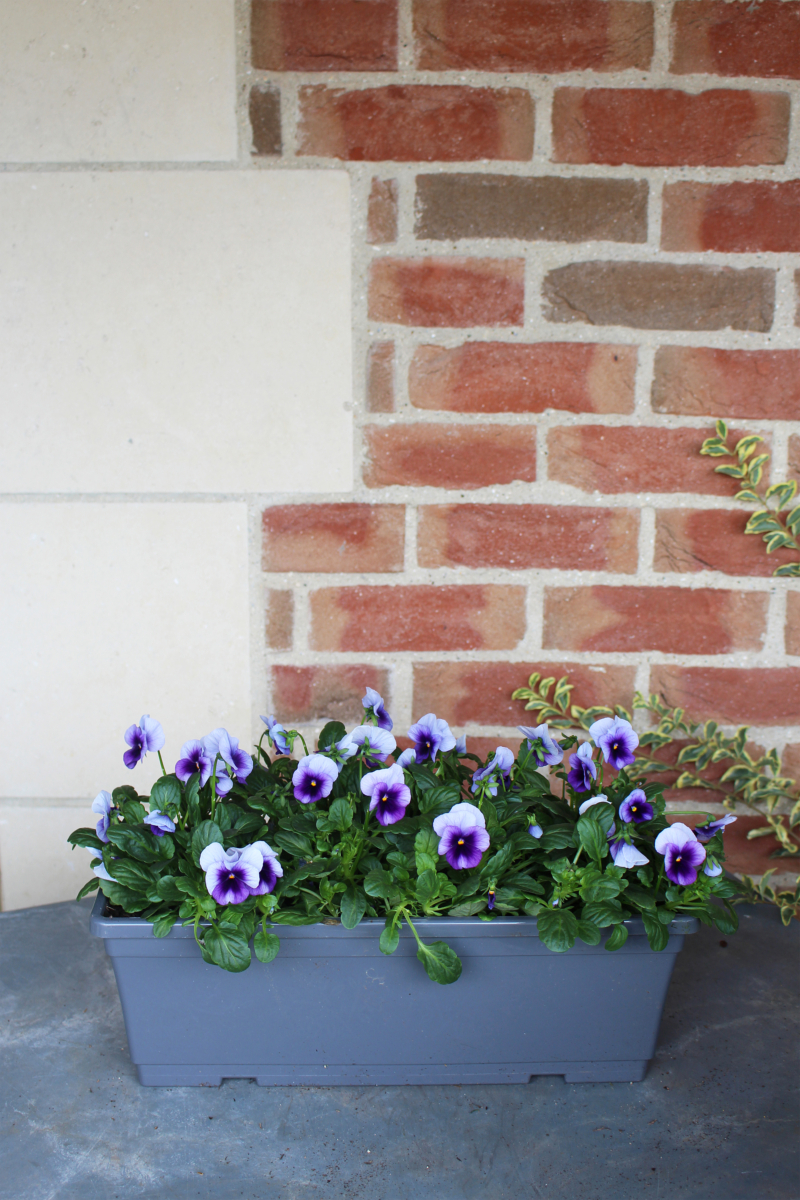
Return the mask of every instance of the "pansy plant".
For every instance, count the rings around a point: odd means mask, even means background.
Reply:
[[[133,770],[148,752],[158,751],[163,773],[146,796],[127,785],[99,793],[91,805],[97,826],[77,830],[69,840],[92,851],[93,877],[80,894],[101,888],[114,915],[136,914],[152,922],[155,936],[166,936],[177,921],[191,925],[206,962],[231,971],[245,970],[253,958],[268,964],[279,951],[279,926],[339,921],[348,929],[365,920],[381,923],[380,949],[391,955],[406,928],[429,977],[439,984],[458,980],[462,966],[447,942],[422,940],[413,923],[418,916],[490,920],[537,918],[540,938],[552,951],[567,951],[577,939],[614,951],[624,944],[631,920],[641,920],[654,950],[666,946],[672,919],[686,913],[731,933],[737,887],[722,871],[725,820],[705,819],[694,828],[667,820],[661,786],[631,770],[638,735],[623,717],[601,718],[590,727],[591,742],[554,734],[546,724],[523,728],[519,752],[500,745],[481,761],[436,713],[427,713],[407,729],[407,749],[399,750],[384,699],[369,687],[363,699],[363,722],[348,732],[340,722],[330,722],[320,731],[315,748],[271,714],[252,757],[223,727],[183,742],[168,773],[161,757],[167,741],[159,723],[147,715],[124,733],[124,765]],[[297,741],[305,752],[292,756]]]

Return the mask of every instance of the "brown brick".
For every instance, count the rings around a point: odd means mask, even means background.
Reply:
[[[251,89],[249,100],[249,114],[252,131],[252,145],[254,154],[260,156],[279,156],[282,152],[280,93],[278,89],[268,86],[256,86]]]
[[[524,261],[517,259],[453,257],[421,259],[381,258],[371,263],[368,290],[369,319],[383,322],[430,327],[520,326],[524,319]]]
[[[373,177],[368,202],[367,229],[367,241],[372,244],[387,244],[397,241],[398,223],[398,185],[395,179],[384,180]]]
[[[513,649],[525,634],[525,588],[516,586],[478,585],[456,586],[396,586],[390,587],[365,587],[321,589],[311,594],[311,620],[310,645],[317,650],[397,652],[402,651],[431,651]]]
[[[739,668],[683,667],[668,665],[656,665],[651,668],[650,691],[662,695],[669,706],[684,708],[695,721],[715,720],[734,725],[748,724],[768,726],[796,723],[800,712],[800,667],[776,668]]]
[[[800,269],[796,269],[794,273],[795,294],[796,298],[795,315],[795,325],[800,327]]]
[[[784,749],[781,761],[781,768],[782,774],[796,781],[800,781],[800,743],[788,744]]]
[[[335,720],[351,723],[360,722],[364,712],[361,702],[367,686],[373,687],[382,695],[387,705],[391,705],[388,670],[369,665],[305,666],[281,666],[272,667],[273,698],[274,712],[280,722],[289,728],[290,723]]]
[[[531,427],[497,426],[464,426],[425,423],[414,425],[385,427],[369,426],[365,431],[369,461],[364,473],[365,486],[375,488],[397,485],[442,487],[452,489],[474,489],[521,480],[532,483],[536,476],[536,430]]]
[[[767,595],[759,593],[741,593],[712,589],[686,589],[674,587],[614,587],[598,585],[584,588],[547,588],[545,593],[543,647],[552,649],[582,651],[619,652],[653,650],[679,654],[716,654],[761,648],[766,626]]]
[[[549,343],[525,344],[470,342],[451,349],[426,344],[416,349],[409,373],[410,402],[417,408],[469,412],[542,412],[550,409],[576,412],[629,413],[633,411],[637,348],[633,346],[583,343]]]
[[[795,252],[800,250],[800,180],[775,183],[764,181],[720,184],[686,183],[667,184],[663,194],[662,249],[678,251],[765,252]]]
[[[338,572],[395,572],[403,570],[405,509],[402,505],[339,504],[295,504],[266,509],[262,517],[264,537],[263,566],[265,571]]]
[[[651,5],[597,0],[414,0],[414,30],[417,67],[423,70],[478,70],[482,71],[552,73],[576,70],[617,71],[629,68],[648,69],[653,54],[653,14]]]
[[[520,89],[495,89],[460,86],[394,85],[354,91],[312,85],[300,89],[299,153],[356,161],[392,161],[397,162],[472,161],[484,159],[528,161],[533,155],[534,104],[528,91]]]
[[[432,710],[457,726],[471,724],[507,726],[528,725],[533,722],[533,714],[526,712],[523,701],[511,701],[513,690],[527,685],[529,676],[537,671],[544,677],[558,679],[566,674],[575,687],[572,695],[574,702],[584,707],[620,704],[630,707],[634,689],[634,668],[626,666],[590,666],[573,661],[536,663],[524,662],[488,662],[474,663],[440,662],[416,663],[414,669],[413,712],[419,715]]]
[[[286,650],[292,648],[293,638],[294,596],[291,591],[276,589],[269,589],[267,593],[266,618],[266,643],[269,648],[277,650]]]
[[[791,552],[783,550],[768,555],[761,536],[745,535],[745,529],[750,513],[742,509],[732,510],[709,509],[705,510],[675,509],[656,511],[655,570],[667,572],[695,572],[703,570],[715,570],[729,575],[770,577],[775,568],[796,558]]]
[[[671,89],[604,89],[562,88],[555,91],[553,114],[554,161],[647,166],[740,166],[784,162],[788,151],[789,95],[718,88],[697,94]]]
[[[749,0],[678,0],[673,10],[672,51],[671,72],[678,74],[708,73],[726,76],[740,76],[800,78],[800,3],[780,0],[760,0],[756,5]]]
[[[395,349],[393,341],[380,341],[370,345],[367,354],[366,405],[368,412],[393,412],[395,407],[394,394],[394,355]]]
[[[760,268],[735,269],[727,267],[641,262],[578,262],[550,271],[544,281],[543,294],[548,306],[544,313],[548,320],[561,323],[584,322],[594,325],[622,325],[634,328],[704,330],[729,328],[765,332],[771,328],[774,312],[775,272]]]
[[[788,452],[788,478],[793,479],[800,484],[800,435],[793,435],[789,437]]]
[[[397,67],[397,0],[253,0],[251,23],[252,63],[258,69],[277,71],[392,71]]]
[[[637,571],[639,515],[635,510],[541,505],[459,504],[421,507],[418,537],[418,562],[425,567],[458,566],[520,570],[532,568],[555,568],[567,570],[603,570],[630,573]]]
[[[655,412],[700,416],[781,420],[800,419],[800,350],[733,350],[704,347],[662,346],[656,353],[654,379],[652,390],[652,406]]]
[[[549,478],[588,491],[599,491],[611,494],[630,492],[687,492],[731,497],[733,480],[714,472],[714,460],[700,455],[700,446],[710,430],[685,428],[669,429],[645,427],[584,426],[553,428],[549,435]]]
[[[644,181],[616,179],[591,179],[457,173],[459,174],[417,175],[417,216],[415,233],[418,238],[437,240],[492,237],[569,242],[596,240],[637,243],[647,241],[648,184]]]
[[[724,847],[726,859],[725,865],[726,869],[741,875],[760,876],[768,871],[777,869],[779,873],[788,871],[796,875],[800,863],[784,858],[772,858],[771,856],[779,846],[775,837],[764,837],[748,841],[747,835],[751,830],[764,827],[766,823],[764,817],[756,815],[738,815],[735,823],[726,827],[724,831]],[[688,825],[701,824],[702,818],[688,820]],[[679,792],[678,798],[684,794]],[[681,816],[677,820],[685,820]]]
[[[787,593],[787,609],[785,635],[786,653],[795,656],[800,656],[800,593],[796,592]],[[797,718],[800,722],[800,699],[798,699],[798,711]]]

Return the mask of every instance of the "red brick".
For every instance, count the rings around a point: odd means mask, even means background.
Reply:
[[[265,571],[338,572],[395,572],[403,570],[405,515],[404,505],[334,504],[295,504],[266,509],[262,518],[264,538],[263,567]]]
[[[390,341],[380,341],[370,345],[367,356],[366,405],[368,412],[394,412],[394,343]]]
[[[795,560],[797,556],[788,551],[777,551],[768,556],[761,536],[744,534],[750,512],[743,509],[732,510],[702,509],[657,510],[654,566],[657,571],[676,572],[719,571],[729,575],[748,576],[770,576],[778,565]]]
[[[418,561],[423,567],[460,566],[517,570],[533,568],[557,568],[567,570],[604,570],[635,574],[638,560],[639,513],[631,509],[609,509],[542,505],[476,504],[421,507],[418,537]]]
[[[761,649],[766,626],[767,595],[760,593],[742,593],[711,589],[692,590],[674,587],[614,587],[598,585],[584,588],[548,588],[545,592],[543,647],[558,650],[622,652],[653,650],[679,654],[717,654],[740,650]]]
[[[397,586],[391,587],[365,587],[321,589],[311,594],[311,621],[310,644],[314,649],[348,651],[376,650],[381,652],[492,649],[513,649],[525,634],[525,588],[515,586],[478,585],[456,586]]]
[[[785,637],[786,653],[795,656],[800,656],[800,592],[789,592],[787,596],[787,609]],[[797,718],[800,723],[800,711],[798,711]],[[800,699],[798,699],[798,709],[800,710]]]
[[[673,10],[673,46],[671,72],[679,74],[706,73],[727,76],[740,76],[800,78],[800,3],[780,0],[734,0],[678,0]]]
[[[398,185],[395,179],[384,180],[373,177],[368,202],[367,229],[367,241],[372,244],[387,244],[397,241],[398,221]]]
[[[663,346],[657,349],[651,405],[656,412],[715,417],[781,420],[800,419],[800,350],[733,350],[704,347]]]
[[[532,483],[536,477],[536,433],[535,428],[491,425],[481,426],[426,424],[384,427],[372,426],[365,431],[369,462],[364,471],[365,486],[373,488],[397,485],[442,487],[452,489],[474,489],[521,480]]]
[[[251,89],[249,100],[249,114],[252,130],[253,154],[260,156],[276,156],[282,153],[281,113],[280,106],[280,91],[276,88],[265,86],[257,86]]]
[[[414,29],[417,66],[423,70],[480,70],[484,71],[552,73],[576,70],[618,71],[629,68],[648,69],[653,54],[653,12],[650,4],[595,0],[414,0]]]
[[[253,0],[251,22],[252,61],[255,68],[275,71],[392,71],[397,67],[397,0]]]
[[[534,108],[530,93],[521,89],[495,89],[460,86],[395,85],[354,91],[312,85],[300,89],[299,153],[355,161],[433,162],[438,161],[456,162],[486,159],[530,161],[533,151]]]
[[[286,650],[291,648],[293,639],[294,597],[291,591],[277,589],[269,589],[267,593],[266,618],[266,645],[271,649]]]
[[[663,192],[662,249],[676,251],[767,252],[795,252],[800,250],[800,180],[776,183],[763,181],[720,184],[688,183],[667,184]]]
[[[800,327],[800,269],[796,269],[794,273],[795,294],[796,298],[795,315],[795,325]]]
[[[637,427],[625,426],[612,428],[599,425],[553,428],[549,435],[549,477],[585,491],[599,491],[611,494],[630,492],[684,492],[732,496],[731,479],[714,472],[715,460],[699,455],[700,447],[710,431],[706,429]]]
[[[588,261],[572,263],[549,271],[544,281],[545,318],[560,323],[580,322],[595,325],[622,325],[634,328],[661,329],[712,330],[729,328],[765,332],[772,327],[775,301],[775,273],[762,268],[736,269],[724,266],[651,262]]]
[[[581,343],[552,343],[524,344],[470,342],[452,349],[426,344],[416,349],[409,373],[410,403],[421,409],[469,412],[543,412],[549,409],[577,412],[628,413],[633,411],[637,350],[636,346]]]
[[[789,437],[788,452],[788,478],[796,480],[800,485],[800,435],[793,435]]]
[[[384,258],[374,261],[370,266],[368,300],[369,318],[376,321],[430,327],[520,326],[524,319],[524,260],[456,257],[432,258],[414,259]]]
[[[789,743],[784,749],[781,760],[781,772],[783,776],[791,778],[796,782],[800,782],[800,743]]]
[[[670,707],[684,707],[690,717],[697,721],[713,720],[735,725],[747,724],[767,726],[797,723],[800,712],[800,667],[776,668],[738,668],[682,667],[667,665],[656,665],[651,668],[650,691],[661,694]]]
[[[303,666],[281,666],[272,667],[273,707],[278,720],[287,727],[294,722],[305,722],[335,720],[351,723],[359,722],[364,712],[361,702],[367,686],[373,687],[383,696],[387,705],[391,705],[388,671],[371,665]]]
[[[577,163],[597,162],[612,165],[664,166],[679,165],[738,166],[784,162],[787,154],[790,110],[788,95],[717,88],[697,94],[671,89],[607,89],[557,88],[553,108],[554,161]]]
[[[566,674],[575,686],[573,700],[582,706],[623,704],[630,707],[634,690],[634,668],[626,666],[587,666],[581,662],[489,662],[473,663],[439,662],[415,663],[414,669],[413,711],[418,715],[432,710],[457,726],[472,724],[505,726],[528,725],[533,724],[533,713],[526,712],[522,701],[512,701],[511,696],[515,689],[526,686],[530,675],[535,672],[558,679]]]

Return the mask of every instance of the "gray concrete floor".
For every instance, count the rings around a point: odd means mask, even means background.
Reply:
[[[313,1197],[376,1200],[640,1200],[700,1200],[800,1200],[797,1123],[798,925],[783,930],[773,910],[741,909],[742,929],[729,939],[707,929],[685,940],[668,996],[657,1055],[643,1084],[565,1084],[561,1077],[539,1077],[527,1085],[348,1088],[260,1088],[248,1081],[228,1081],[220,1088],[140,1088],[130,1061],[113,973],[100,943],[88,935],[90,901],[0,914],[0,1194],[22,1200],[300,1200]],[[180,1021],[166,995],[153,1021]]]

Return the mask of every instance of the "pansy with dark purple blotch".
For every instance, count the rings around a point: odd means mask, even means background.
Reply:
[[[619,815],[624,822],[640,824],[652,820],[654,816],[654,808],[647,800],[645,793],[642,788],[636,788],[625,798],[619,808]]]
[[[560,747],[549,734],[548,727],[545,722],[537,727],[529,727],[517,726],[520,731],[526,739],[526,744],[538,766],[559,764],[562,760],[563,753]]]
[[[655,840],[655,850],[664,856],[664,869],[667,876],[673,883],[683,886],[688,886],[696,882],[697,870],[706,858],[706,852],[691,829],[682,823],[676,822],[658,834]]]
[[[485,819],[482,812],[474,805],[463,802],[455,805],[447,814],[439,815],[433,822],[433,830],[440,839],[438,850],[439,855],[446,857],[448,863],[455,869],[467,869],[477,866],[480,862],[483,854],[490,844],[490,838],[485,826]]]
[[[260,719],[267,725],[268,735],[275,749],[279,754],[288,755],[291,753],[291,743],[287,736],[284,727],[278,723],[274,716],[265,716],[261,715]]]
[[[143,818],[143,823],[149,826],[152,833],[158,837],[163,837],[165,833],[170,833],[174,832],[176,827],[174,821],[166,815],[161,813],[159,809],[152,809],[150,813]]]
[[[609,849],[615,866],[625,869],[647,865],[650,860],[645,856],[633,845],[623,838],[609,841]]]
[[[263,855],[253,844],[242,849],[232,848],[226,851],[219,843],[212,843],[204,848],[199,857],[199,865],[204,872],[207,890],[216,902],[222,905],[238,904],[245,900],[258,885],[263,862]]]
[[[498,746],[492,758],[484,767],[477,770],[473,773],[471,791],[475,794],[481,787],[491,795],[496,796],[500,782],[507,781],[514,762],[513,752],[509,748]]]
[[[202,739],[203,746],[207,754],[214,760],[218,755],[226,765],[229,772],[238,783],[243,784],[253,769],[253,762],[251,756],[239,748],[239,741],[222,728],[218,728]]]
[[[455,748],[456,740],[445,720],[437,718],[433,712],[425,715],[408,729],[408,735],[414,743],[417,763],[435,760],[438,752],[445,752]]]
[[[361,779],[361,792],[370,797],[369,809],[374,812],[379,823],[384,826],[396,823],[405,816],[406,809],[411,799],[410,789],[405,783],[402,766],[396,763],[387,768],[370,772]]]
[[[268,844],[261,841],[252,844],[252,849],[257,851],[261,854],[263,862],[259,874],[259,880],[257,885],[251,889],[251,895],[260,895],[269,893],[273,891],[278,879],[283,876],[283,869],[276,854]]]
[[[397,745],[395,738],[392,734],[378,726],[368,725],[360,725],[336,744],[336,748],[345,760],[362,753],[365,755],[365,761],[368,766],[375,766],[386,761],[389,754],[393,753]]]
[[[618,717],[610,718],[606,717],[595,721],[589,728],[590,735],[603,754],[605,762],[611,764],[617,771],[634,763],[635,759],[633,752],[639,744],[639,738],[628,721]]]
[[[319,753],[303,756],[292,776],[293,794],[297,800],[305,804],[313,803],[330,795],[334,783],[338,777],[339,767],[329,758]]]
[[[736,821],[737,817],[731,814],[728,814],[723,817],[709,822],[701,826],[695,827],[694,832],[699,841],[705,843],[711,841],[714,836],[721,830],[728,825]]]
[[[115,810],[110,792],[102,789],[92,803],[91,810],[95,813],[100,815],[100,819],[97,823],[96,828],[97,837],[104,843],[108,843],[109,839],[107,835],[107,831],[110,823],[110,815]]]
[[[387,731],[391,731],[393,727],[393,722],[386,710],[383,699],[375,689],[367,686],[366,688],[365,695],[362,699],[362,705],[367,711],[373,714],[379,727]]]
[[[223,762],[218,760],[215,766],[215,792],[218,797],[223,797],[229,794],[233,786],[233,781],[229,775],[227,765]]]
[[[212,774],[213,766],[213,760],[204,747],[202,742],[197,740],[185,742],[180,751],[181,757],[176,764],[175,773],[180,782],[187,782],[192,775],[199,772],[201,787],[205,785]]]
[[[124,738],[130,749],[123,753],[123,762],[129,769],[133,769],[145,756],[147,752],[157,752],[163,747],[165,740],[163,729],[159,722],[148,715],[143,715],[138,725],[132,725],[125,731]]]
[[[570,769],[567,775],[567,781],[576,792],[588,791],[597,777],[597,767],[593,760],[593,750],[589,742],[582,742],[578,748],[577,752],[570,755],[569,760]]]

